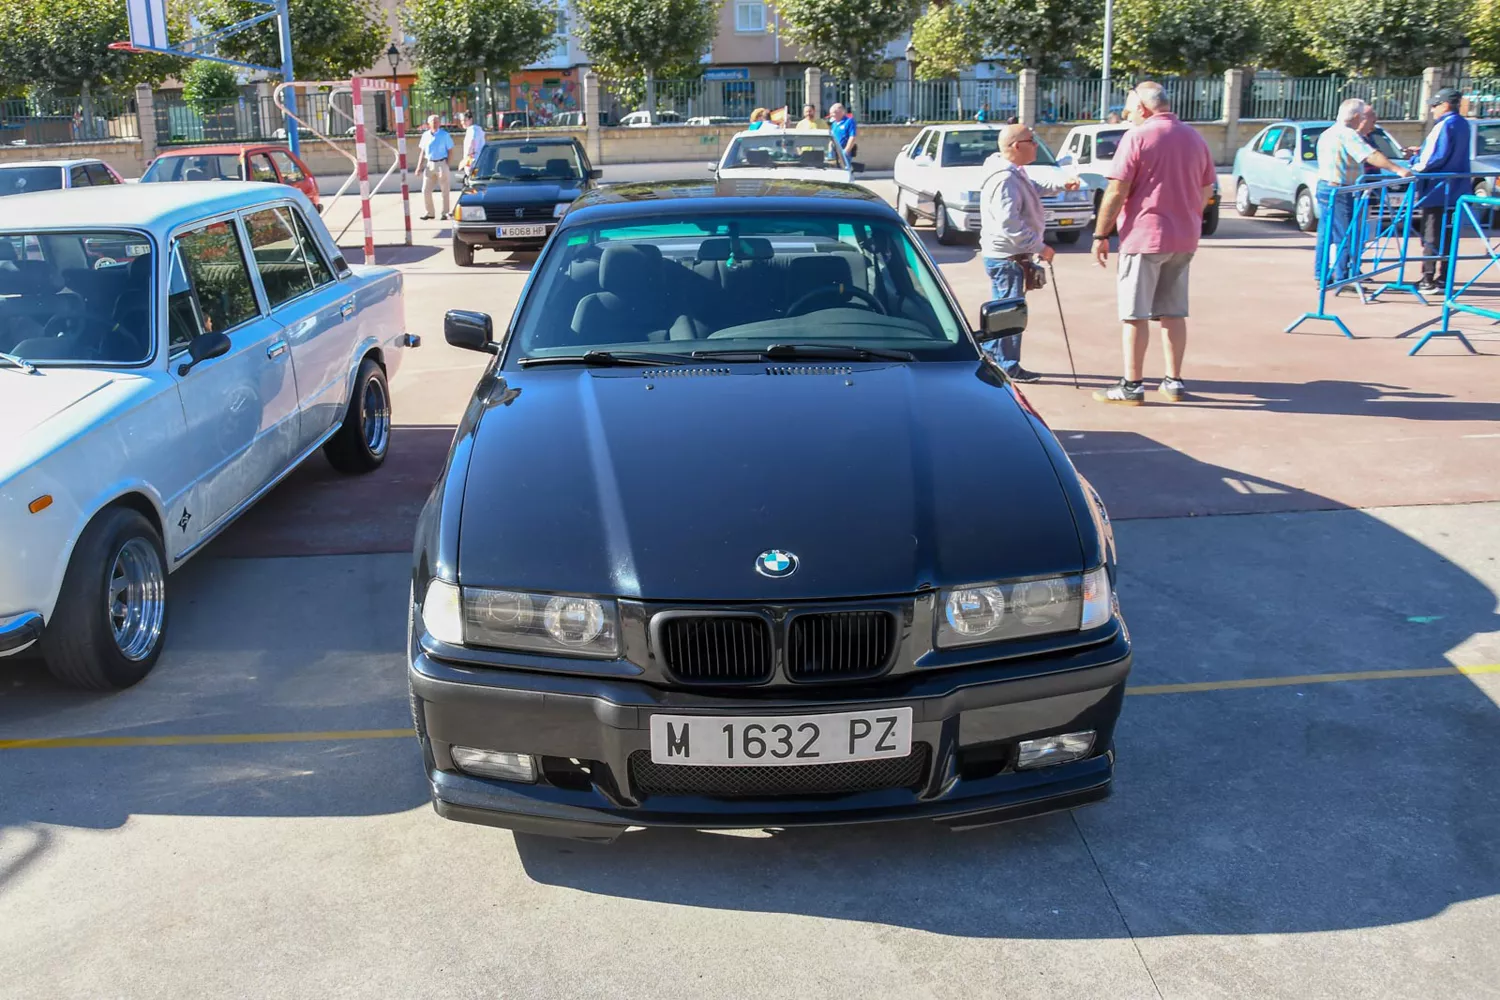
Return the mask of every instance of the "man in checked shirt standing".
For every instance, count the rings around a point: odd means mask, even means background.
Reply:
[[[1031,128],[1015,123],[999,131],[998,152],[987,159],[986,166],[991,169],[981,189],[981,255],[996,298],[1025,297],[1027,269],[1039,258],[1043,262],[1052,260],[1055,250],[1044,243],[1046,214],[1040,199],[1043,193],[1050,195],[1060,190],[1077,190],[1082,184],[1077,178],[1068,180],[1061,189],[1041,187],[1028,176],[1025,167],[1036,160],[1037,142]],[[1020,366],[1021,333],[985,345],[1009,377],[1015,382],[1036,382],[1041,376]]]

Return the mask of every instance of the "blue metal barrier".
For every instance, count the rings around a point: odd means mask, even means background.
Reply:
[[[1455,337],[1470,353],[1478,353],[1462,332],[1451,327],[1450,320],[1454,312],[1472,314],[1500,321],[1500,311],[1485,308],[1471,303],[1458,301],[1458,296],[1467,291],[1500,260],[1500,250],[1488,239],[1486,227],[1475,213],[1475,205],[1490,209],[1486,214],[1493,216],[1495,208],[1500,208],[1500,198],[1465,195],[1460,197],[1455,208],[1449,235],[1443,309],[1439,328],[1426,333],[1408,354],[1413,356],[1434,337],[1445,336]],[[1486,255],[1459,256],[1458,249],[1465,222],[1473,226],[1474,232],[1484,241]],[[1486,259],[1487,263],[1472,277],[1455,289],[1456,264],[1459,259]]]
[[[1408,292],[1425,306],[1429,301],[1407,276],[1407,266],[1430,260],[1449,260],[1449,282],[1453,276],[1452,267],[1457,260],[1496,260],[1495,254],[1457,255],[1458,217],[1456,209],[1448,253],[1428,257],[1409,250],[1409,239],[1419,237],[1412,225],[1418,180],[1429,181],[1462,178],[1469,181],[1494,174],[1423,174],[1411,179],[1389,176],[1337,188],[1323,201],[1317,238],[1315,271],[1318,287],[1317,310],[1303,313],[1284,330],[1291,333],[1307,320],[1331,321],[1348,339],[1355,336],[1340,317],[1328,311],[1327,296],[1340,294],[1345,288],[1353,288],[1365,305],[1387,292]],[[1353,199],[1351,222],[1340,240],[1333,243],[1331,219],[1335,200],[1344,195]],[[1460,200],[1500,206],[1500,200],[1465,196]],[[1346,254],[1349,262],[1347,276],[1339,277],[1338,260]],[[1483,229],[1470,211],[1470,218],[1482,235]],[[1384,276],[1376,289],[1366,287]],[[1444,328],[1447,314],[1445,297]]]

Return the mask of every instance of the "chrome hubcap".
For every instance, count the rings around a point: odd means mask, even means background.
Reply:
[[[390,406],[383,384],[376,378],[371,377],[366,384],[363,402],[362,424],[365,443],[370,453],[377,456],[383,455],[387,447],[390,434]]]
[[[127,541],[116,554],[112,562],[108,582],[107,609],[115,643],[121,654],[130,660],[139,661],[149,656],[156,647],[161,636],[166,606],[165,575],[159,554],[146,540],[138,537]]]

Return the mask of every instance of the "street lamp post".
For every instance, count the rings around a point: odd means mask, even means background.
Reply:
[[[1100,103],[1099,120],[1104,121],[1108,119],[1111,90],[1111,64],[1113,33],[1113,12],[1114,0],[1106,0],[1103,35],[1102,82]]]
[[[385,54],[390,66],[393,91],[390,100],[390,109],[393,115],[397,106],[395,99],[394,90],[399,87],[397,71],[401,56],[399,49],[393,41],[385,52]],[[390,122],[391,131],[395,131],[395,122]]]
[[[907,114],[909,119],[916,119],[916,104],[914,66],[917,51],[912,42],[908,41],[905,47],[904,53],[906,61],[907,77]]]

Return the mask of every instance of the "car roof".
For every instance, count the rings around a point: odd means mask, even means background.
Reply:
[[[945,131],[999,131],[1006,127],[1003,123],[964,123],[962,124],[936,125],[930,127],[936,130]]]
[[[1089,134],[1104,130],[1127,130],[1131,127],[1130,123],[1124,122],[1113,123],[1104,122],[1100,123],[1093,123],[1073,126],[1069,131],[1072,132]]]
[[[855,214],[884,219],[896,219],[896,213],[882,197],[862,186],[831,181],[758,178],[714,181],[686,180],[624,184],[594,189],[577,200],[564,218],[563,227],[612,219],[682,212],[692,214],[721,213],[837,212],[843,215]]]
[[[210,216],[287,198],[299,198],[294,187],[256,182],[225,181],[221,182],[186,181],[90,187],[7,196],[5,228],[13,230],[58,229],[97,229],[123,227],[139,228],[164,233],[179,225]]]
[[[22,161],[10,161],[0,162],[0,168],[9,167],[66,167],[103,161],[96,158],[62,159],[45,159]]]
[[[157,158],[209,154],[238,154],[242,152],[278,151],[291,152],[287,147],[271,144],[218,144],[180,147],[162,151]]]

